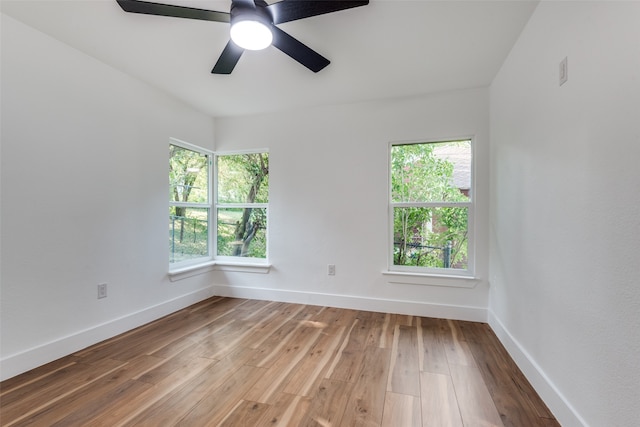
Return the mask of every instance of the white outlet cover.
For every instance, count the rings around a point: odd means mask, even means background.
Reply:
[[[566,57],[560,62],[559,67],[559,84],[560,86],[567,82],[568,80],[568,58]]]
[[[98,287],[98,299],[105,298],[107,297],[107,284],[99,284]]]

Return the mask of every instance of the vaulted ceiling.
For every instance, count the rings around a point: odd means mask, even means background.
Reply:
[[[113,67],[150,84],[213,116],[232,116],[306,107],[410,96],[488,86],[497,72],[535,8],[537,1],[371,0],[370,5],[282,24],[279,27],[329,59],[332,63],[316,75],[274,47],[261,51],[246,51],[231,75],[212,75],[210,71],[229,39],[228,24],[213,22],[125,13],[115,0],[1,0],[2,12],[59,40]],[[165,3],[229,12],[231,0],[155,0]]]

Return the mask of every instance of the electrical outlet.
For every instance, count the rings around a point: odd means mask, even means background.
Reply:
[[[567,82],[568,78],[568,60],[566,56],[560,63],[559,68],[559,84],[560,86]]]
[[[106,298],[107,296],[107,284],[105,283],[101,284],[99,284],[97,288],[97,293],[98,291],[97,298],[99,299]]]
[[[331,264],[329,264],[327,270],[327,274],[330,275],[335,275],[335,265]]]

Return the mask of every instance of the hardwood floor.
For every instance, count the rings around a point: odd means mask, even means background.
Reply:
[[[321,427],[356,426],[506,426],[527,427],[559,425],[486,324],[292,304],[216,297],[1,383],[0,388],[0,426],[317,426]]]

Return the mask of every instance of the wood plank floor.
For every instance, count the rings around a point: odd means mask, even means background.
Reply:
[[[293,304],[215,297],[46,365],[0,383],[0,426],[317,426],[324,427],[383,426],[395,427],[414,426],[503,426],[530,427],[559,425],[486,324]]]

